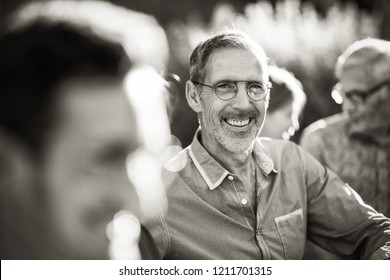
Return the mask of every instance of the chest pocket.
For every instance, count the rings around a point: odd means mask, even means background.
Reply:
[[[288,214],[281,216],[275,218],[275,221],[277,229],[283,245],[285,259],[302,259],[303,257],[305,245],[305,230],[303,214],[303,210],[301,208]]]

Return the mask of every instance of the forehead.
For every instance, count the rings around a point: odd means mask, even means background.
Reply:
[[[382,71],[380,69],[383,61],[382,57],[378,51],[371,48],[365,48],[358,50],[346,58],[340,69],[339,79],[345,91],[356,90],[365,90],[381,82],[383,79]]]
[[[340,76],[340,81],[344,91],[359,90],[365,90],[376,84],[375,80],[371,74],[372,73],[367,73],[366,68],[361,66],[361,67],[356,66],[354,67],[350,67],[345,69]]]
[[[260,57],[251,50],[247,49],[232,48],[216,49],[210,56],[206,65],[206,82],[215,82],[221,80],[252,81],[268,81],[268,76],[266,63],[262,61]]]
[[[135,141],[137,137],[137,131],[135,115],[126,97],[124,89],[121,80],[106,78],[96,78],[94,79],[78,79],[70,80],[60,86],[57,102],[58,112],[58,127],[81,136],[88,140],[107,141],[114,138],[126,140],[131,139]]]

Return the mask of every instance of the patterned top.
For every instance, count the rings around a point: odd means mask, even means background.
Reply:
[[[385,140],[384,136],[379,141],[375,141],[375,137],[369,138],[349,132],[349,127],[348,118],[340,114],[315,122],[307,128],[306,128],[301,139],[301,145],[323,164],[335,172],[346,182],[359,193],[365,202],[386,216],[390,217],[390,140],[390,133]]]

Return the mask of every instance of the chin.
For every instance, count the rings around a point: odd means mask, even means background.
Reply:
[[[220,144],[227,150],[233,153],[237,153],[237,154],[241,153],[245,153],[249,151],[252,147],[254,142],[254,139],[239,139],[241,138],[230,139],[226,137],[227,138],[221,139]]]

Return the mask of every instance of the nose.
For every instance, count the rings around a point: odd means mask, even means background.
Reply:
[[[247,93],[247,89],[245,84],[238,84],[237,87],[237,93],[235,97],[233,98],[232,103],[232,107],[236,109],[245,110],[251,107],[251,100],[248,95]]]

